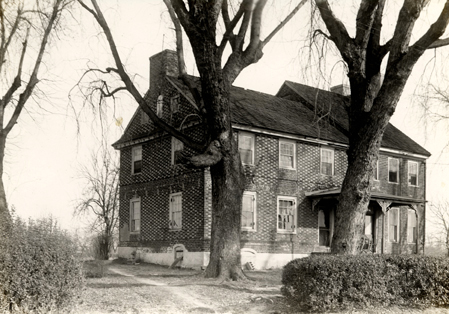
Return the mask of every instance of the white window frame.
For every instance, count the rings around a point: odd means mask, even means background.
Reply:
[[[415,244],[417,241],[418,222],[418,218],[414,209],[409,208],[407,214],[407,242]],[[414,218],[415,226],[414,224],[415,230],[414,234],[416,238],[413,242],[413,238],[411,242],[410,239],[410,230],[411,220],[410,218],[411,214]]]
[[[253,198],[252,199],[252,205],[253,221],[252,226],[245,226],[245,227],[241,225],[241,230],[243,231],[247,231],[254,232],[258,229],[256,228],[257,224],[257,194],[256,192],[248,191],[244,191],[243,193],[243,197],[245,197],[245,196]],[[243,198],[242,199],[242,216],[241,220],[243,221]]]
[[[294,170],[295,168],[296,170],[296,142],[294,141],[282,139],[280,139],[279,142],[279,168],[290,169]],[[293,150],[292,151],[292,159],[293,165],[291,166],[286,166],[281,164],[281,159],[282,153],[281,148],[282,144],[292,145]]]
[[[141,219],[142,207],[141,198],[139,197],[135,197],[130,200],[129,223],[129,227],[130,233],[137,234],[135,233],[140,233],[141,227]],[[134,205],[135,203],[139,203],[139,210],[138,217],[136,220],[135,216],[136,216],[134,209]],[[135,228],[135,222],[133,225],[133,221],[138,221],[138,229]]]
[[[389,242],[394,243],[400,243],[400,208],[398,207],[391,207],[388,211],[388,229],[389,233],[388,234]],[[397,217],[396,221],[397,229],[397,239],[398,240],[394,241],[394,236],[392,237],[391,229],[392,211],[395,210],[397,211]]]
[[[320,173],[321,175],[332,176],[335,174],[335,153],[334,149],[327,147],[321,147],[320,150]],[[323,173],[323,152],[326,151],[327,151],[331,153],[332,168],[332,172],[330,175],[328,174]]]
[[[177,151],[181,151],[184,149],[184,145],[181,141],[176,138],[172,136],[171,139],[171,164],[174,165],[175,165],[175,154]]]
[[[388,157],[388,179],[387,179],[389,183],[395,184],[399,184],[400,178],[400,162],[398,158]],[[397,181],[390,181],[390,161],[392,160],[396,160],[397,162]]]
[[[419,186],[419,178],[418,180],[419,174],[419,163],[415,161],[408,161],[408,185],[411,186]],[[410,177],[411,170],[410,172],[411,166],[412,164],[416,165],[416,184],[411,184],[410,181],[411,175]]]
[[[252,161],[251,163],[245,163],[241,157],[242,163],[244,165],[254,165],[255,155],[255,136],[253,133],[243,132],[239,132],[238,134],[239,152],[240,150],[240,143],[242,142],[241,139],[243,137],[249,137],[252,139],[252,143],[251,147],[252,153],[251,157]]]
[[[131,155],[131,172],[133,175],[136,174],[141,174],[143,170],[143,149],[142,145],[140,145],[132,147]],[[138,162],[136,161],[141,161],[141,168],[140,172],[135,172],[135,162]],[[136,159],[139,158],[139,157],[136,152],[139,151],[140,151],[140,159]]]
[[[374,181],[379,181],[379,160],[377,160],[376,163],[376,168],[373,170],[375,170],[373,174]]]
[[[173,230],[174,231],[183,229],[182,228],[182,192],[176,192],[178,193],[173,193],[169,195],[169,230]],[[177,223],[176,224],[175,219],[173,219],[174,214],[179,212],[180,213],[180,217]],[[179,197],[179,205],[180,207],[178,211],[176,207],[175,208],[176,203],[175,199]]]
[[[297,199],[296,197],[286,196],[277,196],[277,216],[276,221],[277,233],[288,234],[296,234],[297,226]],[[293,225],[291,230],[287,230],[282,228],[279,228],[279,221],[280,211],[279,204],[281,200],[284,201],[293,201]]]
[[[163,96],[161,95],[159,95],[157,99],[156,108],[156,113],[159,118],[161,118],[163,114]]]

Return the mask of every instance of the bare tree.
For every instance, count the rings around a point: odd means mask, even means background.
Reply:
[[[97,153],[92,154],[91,163],[89,166],[84,166],[81,171],[81,176],[85,181],[85,187],[82,195],[75,209],[75,214],[93,216],[94,220],[90,223],[95,234],[95,239],[98,243],[99,254],[101,258],[107,260],[112,249],[114,236],[117,232],[117,225],[119,214],[119,168],[116,157],[112,156],[108,149],[102,146],[99,156]]]
[[[180,140],[187,146],[197,151],[199,154],[188,158],[188,163],[195,167],[210,167],[212,182],[212,228],[209,265],[206,270],[206,276],[237,279],[244,278],[240,264],[240,227],[241,205],[245,179],[236,141],[233,136],[230,113],[230,87],[241,71],[249,65],[257,62],[263,56],[262,49],[272,38],[294,15],[306,1],[298,1],[298,5],[291,12],[265,39],[261,39],[262,16],[267,0],[244,0],[231,7],[227,0],[198,1],[164,0],[176,29],[177,48],[180,76],[190,91],[199,109],[199,114],[206,137],[204,142],[196,142],[180,131],[167,124],[159,118],[136,88],[125,70],[109,27],[96,0],[91,0],[93,8],[88,7],[82,0],[77,1],[92,14],[106,35],[116,66],[105,70],[116,75],[123,81],[125,86],[103,94],[110,96],[121,89],[125,89],[131,94],[142,109],[158,127]],[[182,41],[183,30],[187,36],[192,48],[200,78],[199,86],[187,76],[184,61]],[[218,28],[220,16],[225,27],[224,34],[219,34]],[[226,47],[230,47],[230,57],[223,57]],[[235,15],[231,16],[232,7],[236,8]]]
[[[63,10],[70,4],[71,0],[17,1],[10,1],[0,0],[0,73],[2,81],[0,89],[0,217],[0,227],[7,227],[10,219],[2,176],[3,172],[6,141],[8,135],[13,128],[39,82],[38,74],[44,59],[44,55],[51,37],[61,18]]]
[[[433,218],[431,221],[436,227],[436,232],[441,236],[437,239],[443,243],[446,250],[446,254],[449,258],[449,200],[445,200],[430,206],[430,210],[432,214]]]
[[[333,253],[356,254],[357,242],[362,231],[363,221],[370,197],[373,178],[372,174],[378,158],[382,137],[414,66],[427,49],[437,48],[449,44],[449,38],[441,39],[449,21],[449,1],[445,3],[438,18],[416,42],[410,43],[415,24],[429,0],[405,0],[400,10],[392,37],[383,43],[381,39],[382,23],[386,6],[386,0],[362,0],[356,16],[356,28],[355,35],[351,37],[342,21],[337,18],[327,0],[314,0],[327,30],[316,30],[335,45],[347,67],[351,91],[350,105],[348,109],[349,121],[349,132],[348,167],[339,198],[336,214],[335,231],[331,249]],[[387,58],[383,83],[381,79],[381,63]]]

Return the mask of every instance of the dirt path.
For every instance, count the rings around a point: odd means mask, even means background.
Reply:
[[[204,298],[200,299],[196,293],[192,293],[192,289],[186,286],[173,286],[159,280],[152,280],[150,279],[137,277],[134,275],[119,269],[110,266],[109,271],[122,276],[130,278],[136,282],[140,283],[145,285],[158,287],[159,293],[163,292],[162,293],[178,299],[178,302],[182,304],[184,308],[188,308],[191,313],[197,312],[206,313],[218,313],[210,306],[214,305],[204,303]]]

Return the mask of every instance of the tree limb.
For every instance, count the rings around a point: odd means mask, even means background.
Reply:
[[[94,7],[94,10],[86,8],[82,1],[78,0],[78,1],[86,10],[92,14],[99,24],[106,36],[115,64],[117,68],[117,72],[124,83],[128,91],[133,97],[139,105],[142,110],[147,114],[154,123],[158,127],[177,138],[187,146],[195,150],[201,151],[204,149],[204,145],[192,139],[188,136],[172,127],[157,116],[155,112],[151,109],[146,100],[142,97],[125,70],[109,27],[96,0],[91,0]]]

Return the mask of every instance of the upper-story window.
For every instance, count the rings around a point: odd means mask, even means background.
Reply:
[[[178,95],[176,95],[170,98],[170,104],[171,112],[174,113],[178,112],[179,110],[180,96]]]
[[[407,242],[412,243],[416,243],[417,239],[417,219],[415,211],[411,209],[408,209],[407,229]]]
[[[322,174],[331,176],[334,175],[334,150],[329,148],[321,148],[320,173]]]
[[[389,241],[392,242],[399,242],[399,215],[400,213],[399,208],[395,207],[389,209],[388,213],[389,223]]]
[[[182,228],[182,192],[178,192],[180,193],[174,193],[170,195],[169,214],[169,228],[172,230],[178,230]]]
[[[238,137],[238,144],[240,156],[242,163],[246,165],[254,165],[254,160],[255,142],[255,138],[254,134],[242,132],[239,132]]]
[[[130,232],[131,232],[135,233],[140,232],[141,210],[141,199],[137,197],[130,200]]]
[[[408,181],[409,185],[414,186],[418,186],[418,179],[419,167],[418,162],[410,161],[408,161]]]
[[[373,172],[373,174],[374,180],[378,181],[379,179],[379,160],[377,160],[374,167]]]
[[[183,150],[184,146],[182,142],[176,138],[174,137],[172,137],[171,146],[171,163],[172,165],[176,164],[176,158],[177,154]]]
[[[142,146],[139,145],[132,148],[132,174],[137,174],[142,172]]]
[[[398,183],[399,181],[399,160],[395,158],[388,158],[388,181],[391,183]]]
[[[256,229],[256,192],[249,192],[245,191],[243,194],[242,204],[242,208],[241,225],[242,230],[253,231],[257,230]]]
[[[296,161],[295,157],[296,155],[295,150],[296,152],[296,146],[294,141],[280,140],[279,143],[279,167],[281,168],[294,169],[296,168]]]
[[[162,117],[163,111],[163,96],[161,95],[159,95],[157,99],[157,104],[156,113],[159,118]]]
[[[277,199],[277,211],[278,215],[277,224],[277,229],[278,233],[296,233],[296,197],[278,196]]]

